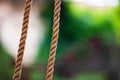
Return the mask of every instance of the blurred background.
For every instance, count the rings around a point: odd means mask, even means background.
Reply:
[[[120,80],[120,0],[62,0],[60,25],[59,40],[57,52],[55,65],[54,80]],[[22,80],[45,80],[45,76],[50,46],[53,21],[53,17],[54,1],[52,0],[34,0],[33,5],[30,16],[30,21],[27,40],[24,58],[23,63]],[[25,0],[0,0],[0,80],[12,80],[13,75],[16,56],[19,43],[23,14]]]

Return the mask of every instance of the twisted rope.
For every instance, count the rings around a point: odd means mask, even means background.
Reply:
[[[46,76],[46,80],[52,80],[53,76],[54,68],[55,59],[57,46],[58,41],[59,27],[60,11],[61,0],[55,0],[54,8],[55,6],[54,11],[54,22],[53,26],[52,39],[50,51],[48,62],[47,71]]]
[[[29,16],[32,3],[32,0],[26,0],[26,2],[24,12],[24,16],[23,20],[22,31],[19,45],[18,53],[16,62],[15,67],[14,73],[13,80],[20,80],[22,68],[22,62],[24,53],[26,40],[27,36],[27,33],[29,21]]]

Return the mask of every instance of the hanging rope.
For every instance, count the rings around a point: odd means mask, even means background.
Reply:
[[[27,35],[28,26],[29,22],[29,16],[32,3],[32,0],[26,0],[25,9],[24,10],[24,14],[23,23],[21,36],[19,46],[17,58],[15,66],[14,77],[13,75],[13,80],[20,80],[22,68],[22,63],[24,52],[25,46]]]
[[[60,12],[60,10],[61,0],[55,0],[54,8],[55,6],[54,11],[54,20],[53,29],[52,38],[50,51],[48,63],[46,76],[46,80],[52,80],[53,76],[54,69],[54,65],[55,61],[56,51],[58,40],[59,26]]]

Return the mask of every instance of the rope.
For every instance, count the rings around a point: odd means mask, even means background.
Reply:
[[[53,27],[52,38],[50,52],[48,62],[47,71],[46,76],[46,80],[52,80],[53,76],[54,68],[55,58],[57,46],[58,41],[59,27],[60,11],[61,0],[55,0],[54,8],[55,6],[54,11],[54,22]]]
[[[19,45],[18,53],[16,62],[15,67],[14,73],[13,80],[20,80],[22,68],[22,62],[24,53],[26,40],[27,36],[28,27],[29,21],[29,16],[32,3],[32,0],[26,0],[26,2],[24,12],[24,16],[23,20],[22,31]]]

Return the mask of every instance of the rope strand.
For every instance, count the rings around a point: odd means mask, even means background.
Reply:
[[[54,22],[53,27],[52,38],[50,52],[49,56],[47,69],[46,76],[46,80],[52,80],[53,76],[54,68],[55,59],[57,46],[58,41],[59,27],[60,13],[61,0],[55,0],[54,8],[55,6],[54,11]]]
[[[13,80],[20,80],[22,69],[22,62],[24,54],[25,46],[27,35],[29,20],[30,11],[32,4],[32,0],[26,0],[26,2],[24,12],[24,16],[23,20],[22,31],[19,45],[18,53],[16,61],[14,73]]]

